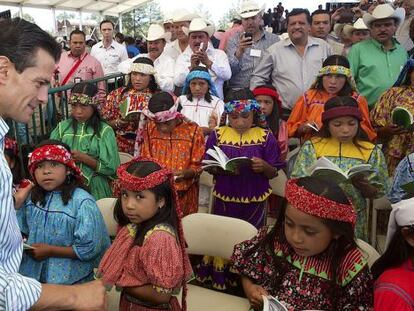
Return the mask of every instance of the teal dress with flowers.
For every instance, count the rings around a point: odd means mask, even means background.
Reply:
[[[93,269],[98,266],[100,261],[110,244],[109,236],[102,216],[93,197],[83,189],[77,188],[68,203],[64,206],[60,191],[52,191],[47,193],[45,206],[32,202],[30,197],[26,200],[22,208],[16,212],[20,230],[28,237],[27,244],[43,243],[55,246],[66,247],[71,246],[77,258],[57,258],[53,257],[38,261],[24,253],[20,268],[20,273],[44,283],[69,285],[93,280]]]
[[[359,164],[370,164],[374,172],[368,178],[371,184],[375,184],[378,190],[377,197],[381,197],[388,192],[388,175],[387,168],[384,156],[379,147],[371,143],[364,141],[358,141],[358,146],[352,142],[342,143],[338,140],[332,137],[328,138],[323,138],[315,137],[310,140],[305,142],[300,151],[295,162],[291,177],[302,177],[310,175],[309,169],[321,156],[325,157],[340,167],[343,171],[347,171],[352,167]],[[339,185],[349,197],[356,209],[357,213],[356,237],[368,241],[368,209],[367,202],[360,191],[349,181],[339,184]]]

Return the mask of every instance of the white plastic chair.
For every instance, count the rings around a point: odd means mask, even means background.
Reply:
[[[285,197],[285,189],[287,181],[287,177],[284,171],[283,170],[279,170],[277,176],[269,181],[272,189],[272,193],[276,195],[281,197]]]
[[[117,198],[104,198],[96,201],[96,202],[101,213],[104,219],[105,224],[108,232],[111,237],[114,237],[116,234],[118,225],[114,218],[113,213]]]
[[[374,263],[380,256],[380,255],[375,248],[366,242],[360,239],[357,239],[357,243],[359,247],[363,252],[367,259],[369,268],[371,268],[371,267]]]
[[[371,235],[370,240],[371,244],[375,246],[379,251],[380,249],[379,245],[377,245],[377,225],[378,211],[383,210],[390,210],[392,209],[391,204],[387,197],[384,197],[386,196],[373,200],[372,204],[368,201],[369,206],[372,206],[371,227]]]
[[[201,185],[203,185],[209,188],[210,190],[209,197],[208,208],[207,212],[210,213],[211,213],[213,202],[213,195],[214,179],[213,175],[212,175],[205,171],[203,171],[200,176],[199,183]]]
[[[203,213],[195,213],[187,216],[183,218],[183,227],[189,254],[218,256],[229,259],[233,252],[234,245],[250,238],[257,234],[257,230],[254,226],[247,222],[239,219]],[[231,295],[189,284],[188,285],[188,291],[187,300],[188,310],[207,311],[249,310],[250,305],[247,299]]]
[[[120,163],[123,164],[128,162],[132,160],[133,158],[133,156],[127,153],[123,152],[119,152]]]

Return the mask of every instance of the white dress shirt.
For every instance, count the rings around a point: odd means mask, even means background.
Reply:
[[[180,47],[179,44],[179,40],[177,39],[173,41],[168,43],[167,43],[164,49],[164,53],[170,57],[175,61],[182,52]]]
[[[187,98],[187,95],[183,95],[178,98],[178,100],[182,107],[181,113],[189,119],[196,123],[201,127],[209,127],[209,122],[210,116],[214,113],[216,114],[218,123],[220,122],[220,118],[224,110],[224,103],[221,99],[217,97],[212,95],[212,99],[210,103],[203,98],[199,99],[195,98],[191,101]]]
[[[218,94],[221,99],[223,99],[223,87],[224,81],[231,79],[231,70],[227,56],[225,52],[221,50],[214,48],[209,41],[206,52],[208,57],[213,63],[209,72],[215,85]],[[193,53],[189,45],[184,52],[178,57],[175,64],[174,77],[174,81],[175,85],[179,87],[183,86],[186,78],[189,72],[189,68],[191,64],[191,56]]]
[[[126,47],[113,40],[111,44],[108,48],[105,48],[102,41],[94,45],[91,50],[91,55],[95,57],[101,64],[105,75],[113,74],[118,72],[118,65],[123,61],[127,60],[128,58]]]
[[[155,78],[159,88],[163,91],[169,92],[174,90],[174,71],[175,61],[170,57],[163,52],[154,62],[154,67],[156,71]],[[149,54],[140,54],[132,58],[124,61],[120,63],[118,67],[118,71],[128,75],[131,65],[135,59],[141,57],[145,57],[149,58]]]
[[[250,88],[253,89],[270,81],[273,86],[277,89],[282,101],[282,107],[286,109],[291,110],[299,97],[306,91],[307,91],[316,78],[324,60],[332,54],[332,50],[328,43],[323,40],[309,36],[305,51],[303,56],[298,53],[292,41],[288,38],[278,42],[269,47],[265,52],[260,62],[253,72],[250,83]]]

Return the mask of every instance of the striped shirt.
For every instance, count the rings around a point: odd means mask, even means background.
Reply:
[[[35,280],[23,276],[18,273],[23,251],[22,239],[19,227],[17,221],[12,198],[12,175],[5,158],[4,153],[4,142],[5,136],[9,129],[4,120],[0,116],[0,310],[8,310],[12,311],[27,310],[39,299],[41,291],[41,284]]]

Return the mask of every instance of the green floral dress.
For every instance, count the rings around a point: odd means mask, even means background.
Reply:
[[[342,143],[334,138],[314,138],[305,142],[300,151],[297,158],[292,172],[291,177],[302,177],[310,175],[309,169],[322,155],[337,165],[344,171],[349,170],[352,166],[365,163],[370,164],[375,172],[371,174],[368,178],[371,184],[375,184],[379,190],[377,196],[380,197],[388,192],[388,175],[387,168],[384,156],[379,147],[368,142],[362,141],[358,141],[359,147],[352,142],[346,143]],[[361,192],[349,181],[339,184],[351,200],[357,210],[356,237],[368,241],[368,207],[366,199],[362,196]]]
[[[78,123],[76,135],[72,125],[72,118],[59,123],[50,136],[51,139],[55,139],[67,144],[72,150],[76,150],[87,154],[97,160],[97,168],[95,170],[83,163],[77,163],[81,170],[85,178],[85,182],[89,186],[91,194],[98,200],[99,199],[113,196],[110,184],[110,180],[115,177],[116,171],[120,164],[119,155],[115,135],[113,129],[101,120],[101,127],[99,135],[93,135],[93,129],[84,123]]]

